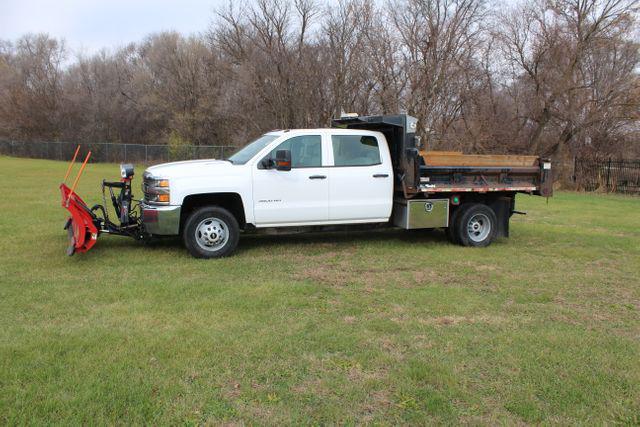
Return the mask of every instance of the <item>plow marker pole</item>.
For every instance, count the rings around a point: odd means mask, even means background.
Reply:
[[[76,149],[72,159],[69,165],[63,180],[63,183],[65,183],[71,171],[73,165],[77,157],[80,147],[80,145],[78,145]]]
[[[67,206],[68,206],[70,198],[74,193],[77,185],[86,165],[91,155],[91,151],[89,151],[75,179],[66,202]]]

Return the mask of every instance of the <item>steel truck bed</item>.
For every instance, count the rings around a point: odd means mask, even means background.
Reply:
[[[550,171],[550,162],[536,156],[498,155],[465,155],[459,152],[420,151],[421,162],[419,167],[420,175],[419,189],[425,194],[469,192],[521,192],[546,196],[550,196],[552,191]]]

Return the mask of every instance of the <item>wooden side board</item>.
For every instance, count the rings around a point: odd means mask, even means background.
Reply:
[[[537,166],[538,162],[538,156],[508,155],[465,155],[460,152],[430,151],[421,151],[420,154],[423,158],[427,166],[476,166],[480,167],[484,166],[489,167],[518,167]]]

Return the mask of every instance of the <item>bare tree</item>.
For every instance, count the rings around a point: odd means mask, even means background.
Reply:
[[[391,20],[402,41],[403,65],[407,78],[404,96],[404,108],[421,118],[421,130],[430,145],[435,145],[434,134],[445,135],[451,125],[459,116],[464,98],[461,92],[465,90],[465,69],[472,64],[474,55],[481,39],[481,30],[480,23],[485,13],[482,3],[478,0],[397,0],[389,3]]]
[[[635,22],[634,15],[637,10],[638,1],[614,0],[564,0],[560,1],[538,1],[516,9],[504,15],[499,33],[505,55],[513,68],[514,76],[520,78],[520,83],[528,87],[531,109],[523,119],[531,129],[528,145],[529,151],[538,152],[543,148],[550,153],[561,153],[567,144],[575,140],[576,136],[585,134],[591,126],[597,123],[603,124],[604,115],[615,116],[626,115],[618,107],[632,103],[627,97],[638,60],[637,44],[627,38],[626,34]],[[545,143],[545,135],[549,141]]]
[[[9,123],[8,127],[12,135],[19,137],[27,136],[36,139],[54,138],[58,136],[59,114],[59,107],[61,96],[62,65],[66,57],[65,43],[52,38],[44,34],[28,34],[17,40],[11,52],[7,52],[7,45],[3,56],[5,89],[3,90],[2,115]]]

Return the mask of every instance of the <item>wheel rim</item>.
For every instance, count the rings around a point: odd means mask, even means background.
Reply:
[[[475,242],[481,242],[485,240],[491,231],[491,222],[487,215],[479,213],[472,216],[469,220],[467,224],[467,231],[469,239]]]
[[[195,230],[195,239],[199,247],[206,251],[217,251],[225,246],[229,239],[229,232],[227,224],[219,218],[210,217],[203,220],[199,223]]]

